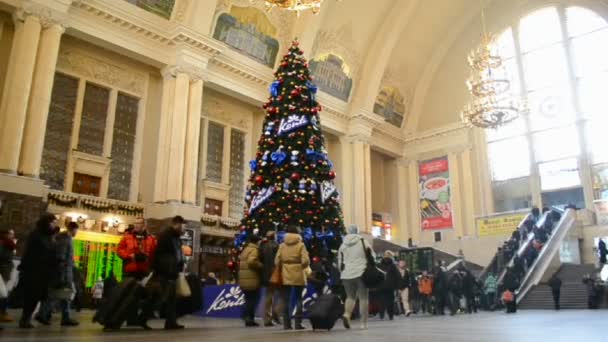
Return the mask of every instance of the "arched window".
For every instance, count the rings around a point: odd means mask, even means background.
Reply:
[[[489,158],[496,211],[503,211],[529,207],[532,202],[546,206],[573,203],[580,207],[585,207],[585,199],[599,198],[608,186],[608,94],[605,90],[608,83],[608,23],[596,13],[585,8],[556,6],[541,9],[522,18],[504,31],[495,44],[495,49],[506,59],[506,68],[512,83],[512,94],[521,96],[527,101],[530,112],[506,127],[486,131]]]

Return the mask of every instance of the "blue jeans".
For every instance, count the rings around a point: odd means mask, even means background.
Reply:
[[[70,300],[59,300],[47,299],[42,301],[40,307],[37,317],[41,319],[46,321],[50,321],[52,314],[54,305],[58,302],[61,308],[62,316],[62,322],[69,321],[70,319]]]

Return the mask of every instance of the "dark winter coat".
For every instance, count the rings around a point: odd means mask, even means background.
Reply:
[[[50,282],[52,274],[57,268],[54,236],[55,232],[50,230],[48,226],[38,226],[28,237],[25,244],[25,249],[19,266],[20,276],[20,283],[30,290],[35,289],[45,292]]]
[[[385,274],[385,279],[382,285],[379,289],[382,290],[396,290],[399,288],[399,284],[400,274],[394,261],[392,258],[388,258],[384,257],[381,261],[378,266]]]
[[[468,272],[464,275],[462,282],[463,284],[463,293],[466,297],[470,297],[474,296],[475,292],[476,284],[476,280],[472,273]]]
[[[399,275],[398,288],[399,290],[403,290],[407,288],[410,288],[411,282],[411,278],[410,274],[408,270],[404,270],[403,275],[401,275],[401,270],[398,269],[398,277]]]
[[[259,248],[260,253],[260,257],[263,267],[261,276],[262,286],[268,286],[272,274],[275,268],[275,259],[278,249],[279,245],[273,240],[263,240]]]
[[[606,244],[601,238],[598,244],[598,250],[600,258],[600,262],[601,264],[605,264],[607,260],[608,250],[607,246],[606,248]]]
[[[73,250],[73,244],[72,237],[69,232],[65,231],[57,235],[55,239],[57,268],[53,278],[51,286],[56,288],[65,287],[71,288],[74,281],[73,269],[74,265]]]
[[[446,272],[440,267],[435,267],[434,272],[434,284],[433,288],[434,292],[435,295],[444,296],[447,294],[448,290],[448,278]]]
[[[559,291],[562,285],[562,281],[560,278],[556,277],[552,277],[549,281],[547,286],[551,287],[552,291]]]
[[[0,241],[0,274],[5,282],[9,280],[14,266],[13,262],[14,252],[16,247],[14,242],[12,240],[4,239]]]
[[[449,292],[456,296],[461,296],[463,291],[463,284],[462,277],[457,271],[450,276],[448,283],[448,286]]]
[[[519,284],[517,280],[516,276],[512,270],[509,270],[505,275],[503,282],[503,287],[513,292],[519,287]]]
[[[153,270],[157,276],[169,280],[176,280],[179,274],[183,270],[185,263],[185,259],[182,250],[182,242],[179,235],[173,228],[169,227],[158,236],[158,243],[153,260]]]

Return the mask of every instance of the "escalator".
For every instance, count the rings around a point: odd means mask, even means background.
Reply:
[[[516,291],[517,295],[517,302],[520,303],[534,286],[538,285],[541,281],[545,281],[562,266],[562,261],[560,255],[560,250],[564,241],[568,236],[571,230],[575,226],[576,216],[575,210],[569,209],[565,211],[556,207],[545,213],[541,217],[535,224],[535,228],[545,227],[549,226],[550,231],[545,242],[535,258],[529,258],[527,254],[534,245],[537,238],[533,232],[528,234],[520,243],[515,252],[506,259],[498,253],[504,253],[504,251],[499,250],[490,263],[480,274],[479,280],[484,283],[486,278],[489,273],[493,273],[497,275],[497,284],[503,285],[507,271],[512,270],[517,261],[524,266],[521,274],[517,275],[519,286]],[[518,231],[522,232],[524,223],[530,218],[530,214],[523,219],[518,227]],[[559,221],[552,220],[556,215],[560,217]],[[545,224],[547,220],[551,220],[551,224]]]

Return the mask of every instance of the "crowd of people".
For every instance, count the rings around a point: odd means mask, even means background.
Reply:
[[[42,325],[50,325],[52,313],[59,307],[62,316],[61,325],[65,327],[78,326],[79,322],[72,318],[70,313],[75,303],[79,271],[74,267],[73,246],[72,239],[77,234],[79,226],[74,222],[70,222],[64,231],[60,231],[56,216],[47,212],[39,218],[34,229],[27,238],[24,244],[24,250],[18,268],[18,280],[11,296],[19,299],[22,310],[19,327],[25,329],[34,328],[32,318]],[[171,219],[171,225],[156,237],[148,232],[143,218],[137,218],[133,228],[126,232],[118,245],[117,254],[123,259],[124,275],[123,284],[135,281],[142,284],[139,290],[135,292],[134,305],[126,306],[125,317],[128,325],[140,326],[149,330],[148,319],[155,317],[155,312],[161,310],[165,318],[165,329],[183,329],[177,322],[176,309],[176,282],[185,265],[181,244],[181,236],[185,221],[180,215]],[[0,236],[0,275],[3,280],[11,279],[16,243],[13,231],[1,231]],[[104,280],[100,279],[92,290],[96,306],[102,306],[105,298],[111,296],[120,287],[112,275]],[[12,318],[7,314],[8,298],[1,298],[0,303],[0,322],[11,322]],[[143,286],[143,281],[158,284],[158,292],[152,293]],[[114,325],[106,325],[104,329],[119,329],[122,323]],[[118,311],[110,314],[116,316]]]

